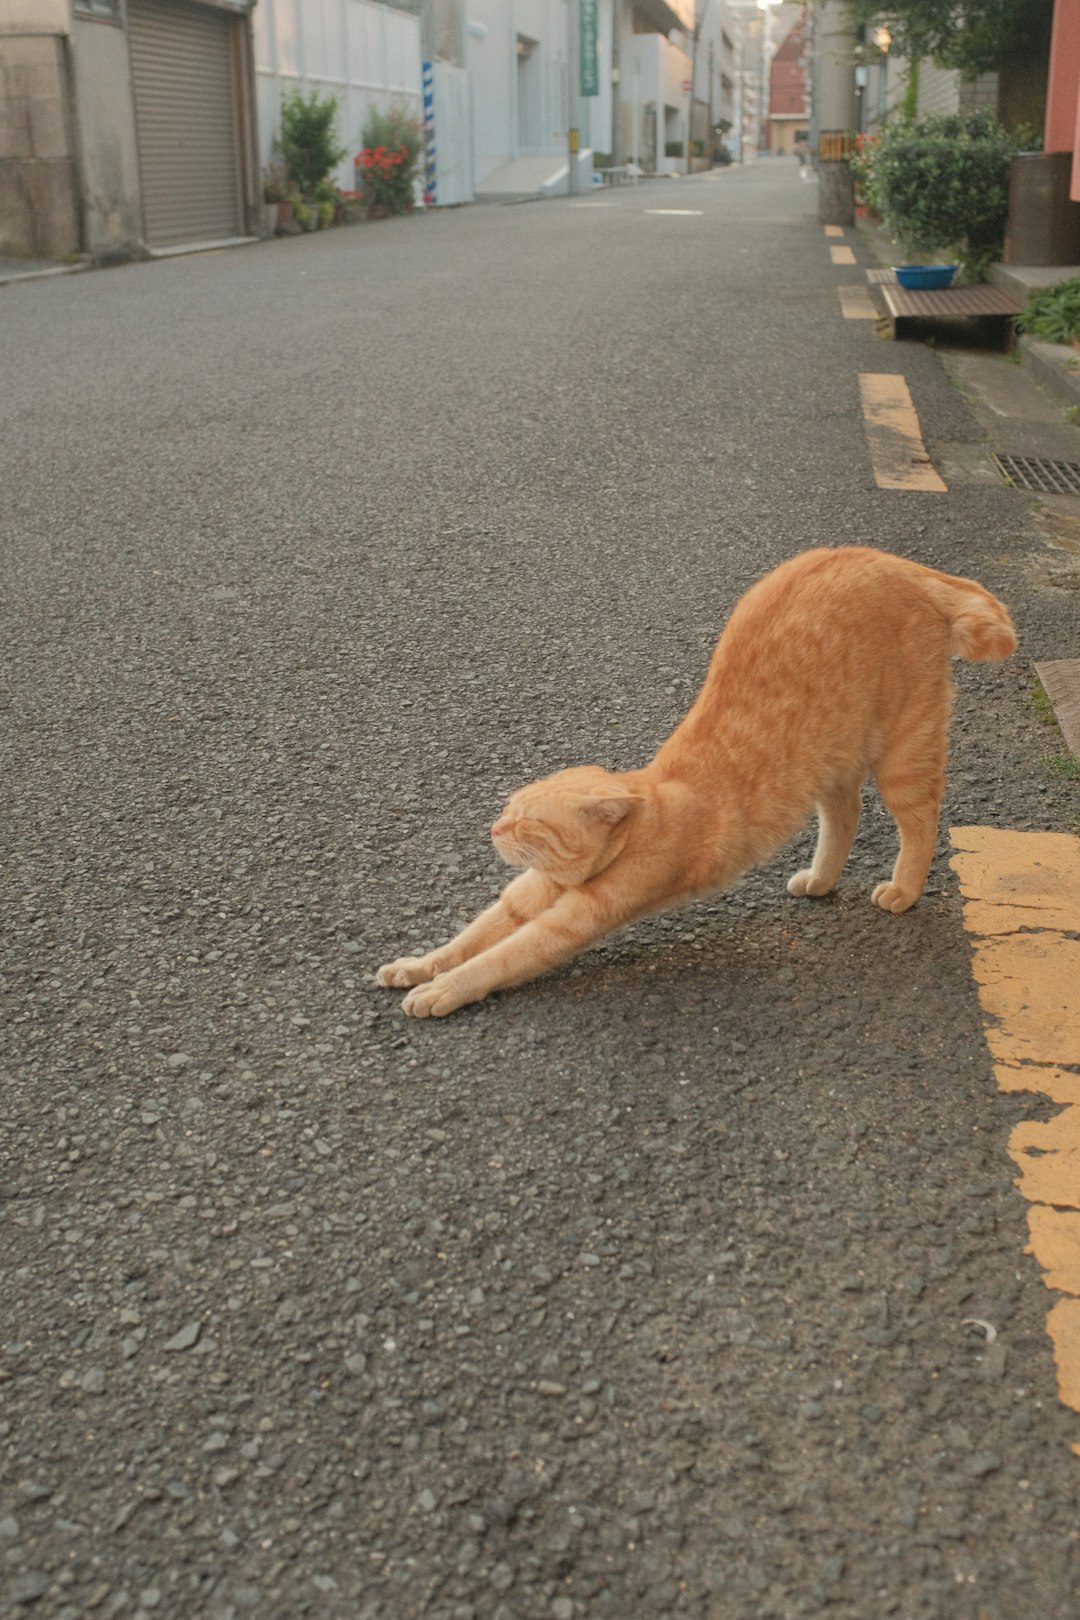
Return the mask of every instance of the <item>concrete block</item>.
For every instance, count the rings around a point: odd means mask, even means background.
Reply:
[[[56,159],[69,157],[70,153],[65,104],[58,95],[47,98],[35,98],[29,102],[29,131],[33,157],[41,159]]]
[[[80,250],[79,216],[74,162],[66,158],[57,160],[0,160],[0,257],[24,257],[61,259]]]
[[[1035,668],[1043,687],[1051,701],[1057,719],[1069,749],[1075,757],[1080,758],[1080,659],[1067,658],[1036,663]]]
[[[21,163],[0,158],[0,258],[26,258],[35,256],[33,223],[21,184]]]
[[[70,30],[69,0],[0,0],[0,34],[19,36],[40,35],[65,36]]]
[[[32,144],[29,123],[28,103],[22,100],[0,99],[0,161],[29,158],[32,154]]]
[[[11,39],[0,36],[0,110],[38,99],[53,100],[65,98],[66,82],[60,42],[54,38]],[[26,119],[25,108],[21,115],[23,123]]]
[[[44,258],[61,259],[80,250],[75,165],[69,158],[47,161],[33,160],[23,166],[23,187],[34,221],[35,252]]]

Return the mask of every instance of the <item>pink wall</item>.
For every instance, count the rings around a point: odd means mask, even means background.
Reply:
[[[1080,202],[1080,0],[1055,0],[1048,82],[1044,150],[1048,152],[1070,150],[1073,154],[1071,197]]]

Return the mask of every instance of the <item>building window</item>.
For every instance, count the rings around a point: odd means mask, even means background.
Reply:
[[[121,14],[122,0],[73,0],[75,12],[117,21],[121,21]]]

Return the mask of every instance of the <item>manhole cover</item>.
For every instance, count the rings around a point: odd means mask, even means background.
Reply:
[[[992,453],[991,459],[1005,481],[1021,488],[1047,494],[1080,495],[1080,464],[1020,456]]]

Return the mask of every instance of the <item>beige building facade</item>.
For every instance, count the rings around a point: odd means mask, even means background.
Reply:
[[[189,243],[234,239],[260,230],[261,212],[250,16],[252,0],[0,0],[0,257],[59,260],[83,254],[98,262],[131,258]]]

